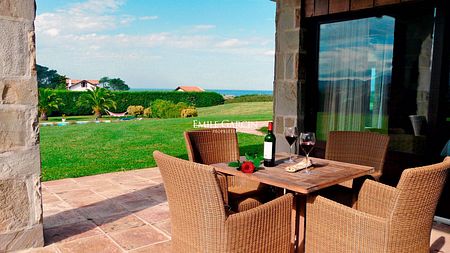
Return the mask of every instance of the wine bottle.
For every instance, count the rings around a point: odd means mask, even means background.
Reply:
[[[269,122],[268,127],[268,132],[264,139],[264,166],[267,167],[271,167],[275,166],[275,152],[276,138],[274,134],[273,133],[273,122]]]

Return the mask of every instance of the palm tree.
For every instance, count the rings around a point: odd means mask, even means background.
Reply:
[[[88,90],[87,93],[82,95],[77,102],[78,107],[79,106],[89,106],[91,107],[96,118],[101,118],[102,114],[101,114],[105,109],[110,110],[111,108],[115,109],[116,107],[116,103],[113,99],[113,95],[109,90],[102,88],[96,87],[96,89],[92,90]]]
[[[62,100],[61,98],[57,97],[56,93],[52,90],[47,88],[48,89],[39,89],[38,109],[40,114],[40,119],[43,120],[48,120],[48,114],[50,114],[53,110],[57,110],[59,109],[59,105],[63,105]]]

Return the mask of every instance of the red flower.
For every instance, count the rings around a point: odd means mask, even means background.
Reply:
[[[253,163],[254,162],[248,161],[246,161],[242,163],[241,167],[241,171],[245,173],[253,173],[255,169],[255,167]]]

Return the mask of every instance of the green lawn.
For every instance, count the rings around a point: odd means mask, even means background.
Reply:
[[[220,116],[228,115],[235,116],[239,115],[256,116],[267,117],[263,119],[272,118],[273,105],[272,102],[249,102],[247,103],[237,103],[227,104],[216,106],[210,107],[198,108],[199,116],[209,116],[222,115]]]
[[[249,103],[231,104],[199,109],[200,118],[195,118],[129,121],[97,124],[71,125],[60,127],[41,127],[41,156],[44,181],[52,180],[70,177],[77,177],[96,174],[150,167],[156,166],[152,153],[156,149],[174,156],[187,159],[187,155],[183,135],[184,131],[193,127],[193,119],[198,122],[209,121],[233,121],[270,120],[272,116],[272,102],[262,102],[260,103]],[[250,152],[262,152],[262,137],[245,134],[238,134],[241,153]]]

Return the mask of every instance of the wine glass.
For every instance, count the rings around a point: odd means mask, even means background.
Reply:
[[[310,164],[309,155],[312,150],[313,149],[316,142],[316,140],[315,133],[311,132],[307,132],[305,133],[301,133],[300,136],[300,145],[302,149],[306,156],[306,164],[308,165]],[[311,174],[310,170],[308,168],[309,166],[305,168],[305,173],[307,174]]]
[[[298,137],[298,132],[297,127],[285,127],[285,132],[284,130],[285,137],[290,147],[290,149],[289,160],[285,162],[287,163],[294,163],[294,161],[292,158],[292,149]]]

